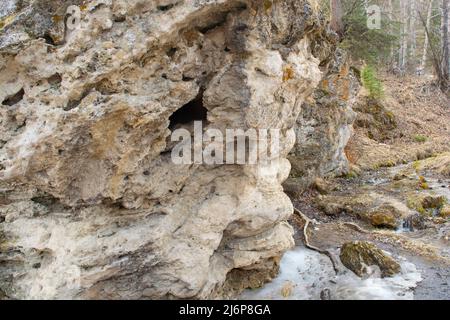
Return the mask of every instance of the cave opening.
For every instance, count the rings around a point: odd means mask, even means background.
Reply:
[[[170,121],[169,129],[173,130],[177,125],[181,125],[188,124],[195,121],[207,121],[207,110],[204,106],[203,101],[203,91],[200,91],[196,98],[191,101],[179,109],[171,115],[169,119]]]

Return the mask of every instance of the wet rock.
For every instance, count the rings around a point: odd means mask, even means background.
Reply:
[[[327,288],[323,290],[322,290],[320,294],[320,299],[324,301],[332,300],[331,299],[331,290]]]
[[[383,212],[379,211],[381,212],[377,212],[370,214],[370,220],[372,225],[376,227],[383,228],[396,229],[398,228],[400,223],[396,216],[390,211],[385,211]]]
[[[405,219],[403,226],[405,228],[409,229],[410,231],[419,230],[423,230],[427,228],[426,223],[425,217],[421,214],[413,214]]]
[[[390,277],[398,274],[401,270],[400,265],[392,258],[372,243],[366,242],[353,242],[344,244],[341,249],[340,259],[345,266],[359,276],[363,277],[368,274],[368,267],[373,266],[377,266],[380,268],[382,277]]]
[[[397,204],[392,204],[386,203],[376,208],[371,212],[368,215],[371,224],[376,227],[383,228],[396,229],[401,226],[401,222],[404,217],[408,215],[408,212],[406,212],[405,208],[401,209]]]

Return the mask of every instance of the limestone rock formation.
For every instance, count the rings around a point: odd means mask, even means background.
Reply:
[[[297,121],[296,130],[297,143],[289,156],[292,166],[291,178],[285,184],[286,191],[294,194],[300,192],[312,184],[317,177],[327,177],[343,174],[349,172],[349,163],[345,152],[345,148],[351,136],[356,115],[352,108],[355,103],[360,87],[357,75],[351,68],[347,53],[340,49],[333,49],[333,39],[327,39],[328,48],[319,47],[316,55],[321,58],[321,64],[324,75],[312,98],[306,101]]]
[[[316,107],[304,108],[304,103],[321,79],[319,60],[313,56],[310,43],[323,24],[314,1],[310,0],[104,0],[82,1],[31,0],[3,0],[0,7],[0,296],[11,298],[93,298],[97,299],[202,298],[228,295],[226,288],[244,288],[254,271],[264,279],[275,274],[280,256],[293,245],[292,229],[286,222],[293,208],[281,185],[291,172],[288,156],[297,136],[310,140],[308,132],[321,121]],[[205,128],[281,129],[281,153],[268,164],[248,165],[176,165],[171,162],[171,130],[181,127],[189,129],[194,119],[203,121]],[[321,171],[328,172],[341,166],[341,150],[348,135],[349,111],[343,117],[334,111],[346,108],[337,103],[325,113],[334,120],[323,131],[328,132],[337,122],[336,130],[343,133],[331,143],[333,164]],[[79,5],[79,20],[75,10],[66,15],[68,5]],[[293,129],[301,112],[302,129],[296,133]],[[293,164],[298,169],[307,164]]]

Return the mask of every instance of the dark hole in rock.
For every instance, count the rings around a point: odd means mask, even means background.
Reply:
[[[38,196],[31,198],[31,201],[48,207],[54,205],[59,202],[58,201],[56,198],[50,195],[41,195],[43,196]]]
[[[117,15],[113,16],[113,18],[114,22],[119,23],[125,22],[126,20],[126,16],[124,15]]]
[[[57,86],[58,85],[62,82],[62,76],[57,73],[53,75],[47,79],[48,83],[53,86]]]
[[[168,57],[172,58],[175,54],[177,52],[177,48],[170,48],[166,53]]]
[[[197,28],[202,34],[206,34],[207,32],[223,25],[226,23],[228,15],[232,12],[239,12],[247,9],[247,4],[245,3],[238,3],[236,7],[229,9],[231,10],[222,11],[218,11],[213,14],[207,21],[202,21],[202,23]]]
[[[13,95],[5,99],[2,103],[3,105],[12,106],[16,104],[22,100],[25,93],[23,87],[20,91]]]
[[[203,104],[203,92],[201,91],[195,99],[190,102],[179,109],[169,117],[170,123],[169,128],[172,129],[179,124],[186,124],[190,123],[194,121],[207,121],[207,110]]]
[[[51,34],[46,33],[45,35],[44,33],[43,39],[44,39],[46,44],[48,44],[52,46],[55,46],[56,45],[53,39],[50,35]]]
[[[67,105],[62,109],[65,111],[69,111],[76,108],[81,102],[81,100],[72,100],[67,103]]]
[[[169,148],[165,150],[160,153],[160,156],[163,157],[169,155],[171,155],[172,150],[173,149]],[[171,129],[173,129],[172,127]]]
[[[242,32],[247,30],[248,28],[249,27],[245,24],[240,24],[236,26],[235,29],[238,32]]]
[[[223,15],[218,17],[217,20],[210,23],[204,26],[199,27],[198,30],[199,31],[203,34],[205,34],[209,31],[221,26],[225,24],[227,18],[228,12],[225,12]]]
[[[117,86],[107,79],[104,79],[95,86],[95,90],[99,92],[103,95],[108,96],[106,95],[111,95],[118,92]]]
[[[195,80],[194,78],[183,75],[182,80],[182,81],[189,82]]]
[[[160,11],[167,11],[171,9],[177,5],[175,4],[169,4],[167,5],[161,5],[156,8]]]

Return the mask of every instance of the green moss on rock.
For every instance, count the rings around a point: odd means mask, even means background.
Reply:
[[[380,268],[382,277],[391,277],[401,272],[401,266],[393,259],[372,243],[368,242],[357,242],[346,243],[342,246],[341,251],[340,258],[343,264],[357,275],[362,277],[368,274],[368,266],[377,266]]]

